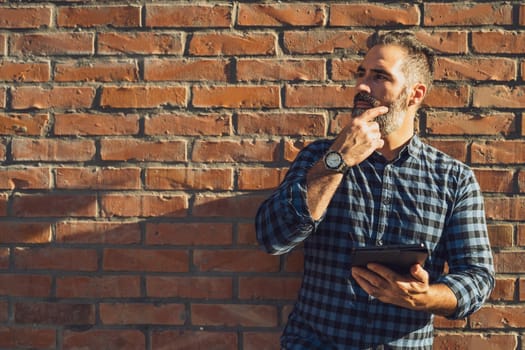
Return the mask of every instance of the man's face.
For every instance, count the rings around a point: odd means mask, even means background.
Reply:
[[[408,89],[405,75],[402,70],[402,65],[406,54],[403,49],[397,46],[374,46],[367,54],[358,69],[357,92],[354,99],[354,107],[352,115],[357,116],[361,114],[366,110],[373,107],[382,106],[386,106],[390,109],[387,113],[376,118],[375,121],[379,124],[382,135],[386,136],[399,128],[405,119],[408,106]]]

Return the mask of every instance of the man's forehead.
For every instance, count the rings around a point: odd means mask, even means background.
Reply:
[[[363,60],[359,66],[366,69],[372,69],[395,70],[400,69],[407,54],[406,50],[400,46],[394,45],[376,45],[371,48],[366,54]]]

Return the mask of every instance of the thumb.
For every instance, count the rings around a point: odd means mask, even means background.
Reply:
[[[410,273],[413,278],[419,281],[424,283],[428,280],[429,276],[427,271],[423,269],[421,265],[419,264],[413,264],[415,265],[411,266]]]

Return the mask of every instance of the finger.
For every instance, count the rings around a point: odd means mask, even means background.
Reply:
[[[365,121],[372,121],[379,116],[388,112],[388,108],[385,106],[381,106],[377,107],[371,108],[367,110],[360,115],[355,118],[360,119],[361,119]]]

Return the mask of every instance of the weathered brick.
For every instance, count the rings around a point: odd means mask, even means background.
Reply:
[[[99,26],[126,27],[139,27],[141,23],[141,8],[138,6],[110,6],[99,5],[95,6],[85,6],[81,7],[75,6],[66,6],[57,8],[57,27],[94,27]]]
[[[515,243],[519,246],[525,246],[525,224],[519,224],[517,227],[517,243]],[[525,290],[524,291],[525,293]]]
[[[44,247],[33,247],[31,248],[16,248],[14,256],[15,268],[23,270],[50,270],[73,271],[81,271],[92,272],[97,270],[98,266],[97,252],[92,249],[60,248]]]
[[[445,57],[441,58],[437,58],[435,68],[434,78],[437,80],[451,80],[456,81],[461,80],[484,81],[484,80],[497,81],[504,81],[515,80],[517,76],[517,69],[515,60],[504,58],[492,58],[488,59],[484,58],[474,59],[457,59]]]
[[[229,190],[233,189],[233,173],[232,169],[194,168],[151,168],[146,170],[146,189],[167,190],[208,190],[212,191],[221,190]]]
[[[241,4],[239,6],[239,12],[237,20],[237,24],[241,26],[263,26],[267,27],[310,26],[321,26],[325,21],[326,16],[324,6],[319,4],[304,4],[296,3],[288,4],[284,3],[270,4]]]
[[[51,162],[70,161],[86,161],[90,160],[94,157],[96,150],[94,141],[88,140],[43,139],[16,138],[12,142],[12,155],[14,160],[21,161],[47,161]]]
[[[4,7],[0,8],[0,28],[5,29],[36,29],[42,27],[48,27],[51,25],[52,15],[52,7],[40,6],[38,7],[18,7],[14,8]]]
[[[473,106],[478,107],[522,108],[525,106],[525,88],[520,86],[513,87],[499,85],[495,86],[481,86],[473,88]]]
[[[525,34],[521,32],[516,32],[499,30],[497,31],[478,31],[472,33],[472,47],[475,53],[488,53],[495,54],[499,53],[508,54],[519,54],[525,50]]]
[[[437,148],[443,152],[463,162],[466,162],[467,156],[467,142],[463,140],[448,140],[434,139],[426,140],[429,144]]]
[[[149,81],[208,81],[226,82],[231,74],[232,69],[231,64],[228,60],[222,59],[195,59],[191,60],[181,59],[146,59],[144,63],[144,80]]]
[[[139,223],[133,222],[118,222],[80,221],[72,221],[68,222],[60,222],[56,224],[56,242],[59,243],[109,244],[136,244],[140,242],[141,238],[141,231]]]
[[[185,321],[185,308],[184,304],[172,304],[122,303],[117,303],[113,304],[107,303],[100,303],[100,319],[103,324],[117,324],[121,325],[128,324],[140,324],[163,325],[183,325]]]
[[[331,78],[335,81],[355,81],[357,78],[357,71],[358,67],[362,60],[356,59],[338,58],[331,60]]]
[[[525,323],[525,310],[523,306],[506,307],[498,306],[487,306],[482,308],[470,317],[471,325],[474,328],[521,328]]]
[[[517,289],[517,282],[516,278],[497,278],[494,289],[490,296],[490,301],[514,301]]]
[[[249,195],[239,196],[226,196],[200,195],[196,196],[193,205],[192,215],[196,216],[215,217],[246,218],[252,218],[255,216],[257,209],[260,204],[264,200],[264,196],[250,194]]]
[[[433,349],[437,350],[482,349],[516,349],[518,342],[517,336],[512,334],[492,334],[488,336],[484,334],[474,334],[470,333],[462,334],[444,334],[438,333],[435,338]]]
[[[510,169],[477,168],[474,171],[477,179],[483,192],[513,193],[514,189],[514,178],[515,172]]]
[[[230,114],[223,113],[191,115],[193,114],[178,114],[160,114],[154,115],[144,120],[144,131],[146,135],[160,135],[201,136],[215,136],[228,135],[232,134],[232,119]]]
[[[228,223],[150,223],[146,224],[146,230],[145,243],[149,245],[164,245],[187,246],[196,246],[203,245],[207,246],[216,245],[220,245],[224,246],[233,244],[232,224]]]
[[[124,86],[121,87],[107,86],[102,89],[100,104],[101,108],[154,108],[164,106],[185,106],[187,98],[187,88],[178,86]]]
[[[150,4],[146,6],[145,26],[150,27],[175,27],[206,28],[210,27],[225,28],[230,27],[232,23],[232,7],[228,5],[214,4],[207,5],[203,4],[186,4],[154,5]]]
[[[275,55],[276,51],[277,38],[273,34],[265,33],[257,33],[233,34],[225,32],[226,33],[197,33],[193,35],[189,43],[189,54],[195,56],[240,55]]]
[[[525,193],[525,172],[524,170],[520,170],[518,174],[518,183],[519,193]]]
[[[15,322],[23,324],[45,324],[68,325],[95,325],[95,305],[83,303],[64,303],[42,302],[18,302],[14,304],[14,316]]]
[[[237,61],[236,73],[238,81],[280,81],[284,80],[293,81],[322,81],[326,80],[325,60],[313,59],[307,59],[303,60],[293,59],[242,59]]]
[[[334,108],[348,108],[353,106],[353,101],[355,93],[355,88],[344,85],[321,85],[317,86],[307,85],[286,85],[284,106],[294,108],[303,107]]]
[[[59,113],[54,115],[54,133],[57,135],[83,135],[87,136],[102,135],[108,136],[113,135],[136,135],[139,131],[139,116],[135,114],[127,114],[117,113],[105,114],[99,113],[95,114],[89,113]]]
[[[263,168],[239,168],[238,182],[238,186],[240,190],[264,190],[273,189],[277,187],[282,181],[288,169]]]
[[[193,106],[202,108],[213,107],[236,108],[277,108],[280,104],[280,87],[273,85],[269,86],[196,86],[192,88],[192,93],[193,97],[192,102]]]
[[[486,216],[488,219],[501,220],[521,220],[520,218],[524,217],[525,213],[525,197],[485,197],[485,206]]]
[[[423,105],[431,107],[443,107],[456,108],[467,107],[469,104],[470,86],[460,86],[456,87],[444,86],[439,86],[435,85],[430,91],[426,97],[423,101]]]
[[[468,37],[469,33],[466,31],[457,30],[453,31],[441,31],[437,30],[432,32],[420,31],[416,31],[416,37],[423,43],[439,53],[456,54],[464,54],[468,52]]]
[[[60,194],[51,193],[49,194],[25,194],[14,197],[12,201],[12,212],[14,216],[19,217],[87,217],[92,217],[96,216],[97,204],[95,194],[76,195]]]
[[[186,195],[164,195],[142,194],[110,194],[102,196],[100,205],[103,217],[155,217],[159,216],[166,217],[177,217],[186,216],[188,205]]]
[[[247,140],[235,141],[219,141],[207,141],[204,140],[195,142],[191,158],[194,162],[271,162],[280,159],[278,154],[280,143],[273,141],[262,141],[258,140],[252,141]]]
[[[93,329],[80,331],[74,330],[65,330],[63,338],[63,349],[73,350],[74,349],[115,349],[138,350],[142,350],[146,348],[145,334],[141,330],[128,329]]]
[[[31,327],[33,328],[10,326],[0,326],[0,347],[7,349],[18,349],[22,348],[41,349],[52,349],[57,343],[56,329],[48,327],[40,328]]]
[[[266,332],[245,332],[243,338],[243,350],[271,350],[275,348],[275,344],[280,344],[280,332]]]
[[[6,61],[0,62],[0,80],[6,81],[27,82],[46,82],[50,80],[50,66],[49,62],[28,62]]]
[[[237,249],[233,250],[195,250],[193,254],[193,263],[198,271],[209,272],[276,272],[279,268],[279,258],[275,256],[271,256],[260,250],[246,249]]]
[[[324,31],[291,31],[285,32],[283,41],[285,52],[293,54],[326,54],[333,53],[337,50],[342,49],[354,53],[366,51],[366,41],[370,33],[357,31],[331,30]]]
[[[81,81],[92,82],[133,82],[139,79],[139,70],[136,62],[132,61],[94,61],[76,60],[78,61],[60,62],[55,65],[54,77],[54,81],[63,82],[77,82]]]
[[[388,5],[382,4],[337,4],[335,3],[330,5],[330,16],[329,25],[334,27],[341,26],[373,26],[396,25],[418,25],[420,21],[420,12],[417,5],[405,3]]]
[[[525,142],[520,140],[499,140],[495,141],[474,141],[471,147],[471,158],[473,163],[486,164],[517,164],[525,162]]]
[[[425,16],[424,24],[428,26],[454,26],[458,25],[467,26],[490,25],[508,25],[512,24],[512,5],[508,4],[497,4],[493,3],[481,4],[466,4],[456,3],[452,4],[432,3],[428,3],[424,5]]]
[[[206,331],[202,330],[198,331],[188,330],[154,330],[152,333],[152,347],[156,349],[167,349],[178,350],[201,349],[230,350],[237,347],[238,341],[237,333],[229,331]]]
[[[58,86],[54,86],[50,88],[25,86],[10,89],[12,99],[11,104],[13,109],[25,109],[34,108],[38,109],[61,108],[86,108],[91,107],[95,94],[95,89],[91,87],[80,87]]]
[[[81,168],[60,168],[56,170],[56,188],[69,189],[90,189],[95,190],[140,189],[141,185],[141,181],[140,177],[141,171],[139,168],[90,168],[85,167]]]
[[[11,221],[7,222],[0,222],[0,243],[5,244],[19,243],[34,244],[50,243],[52,240],[52,229],[51,224],[46,223],[20,222]]]
[[[75,56],[76,55],[90,55],[94,53],[94,33],[89,33],[47,32],[42,33],[37,33],[15,34],[11,35],[11,51],[14,56],[42,56],[65,55]]]
[[[136,276],[102,276],[98,277],[86,276],[65,276],[57,278],[56,283],[56,296],[60,298],[132,298],[141,296],[140,277]]]
[[[97,48],[97,52],[104,55],[108,54],[115,55],[137,54],[142,55],[158,54],[161,55],[178,55],[182,53],[183,47],[182,39],[181,35],[176,33],[148,32],[98,32]]]
[[[233,282],[231,277],[191,277],[163,276],[150,276],[146,278],[147,297],[164,298],[168,297],[173,298],[205,299],[207,300],[232,298],[233,294]]]
[[[35,115],[20,113],[14,114],[0,114],[0,135],[25,135],[40,136],[44,134],[49,124],[49,115],[40,113]]]
[[[0,274],[0,294],[15,297],[21,297],[46,298],[51,296],[52,281],[51,276],[40,275],[12,274]]]
[[[225,326],[234,327],[238,326],[251,327],[274,327],[277,323],[277,311],[274,306],[260,305],[219,304],[191,304],[191,317],[193,325],[210,326]]]
[[[15,189],[49,189],[51,186],[51,177],[49,168],[41,167],[37,167],[11,168],[5,167],[0,170],[0,189],[14,190]]]
[[[101,142],[101,151],[100,149],[101,158],[106,161],[116,161],[120,160],[125,161],[186,161],[186,142],[182,140],[165,141],[167,140],[152,141],[140,139],[123,139],[103,139]]]
[[[295,300],[301,284],[301,277],[241,277],[239,280],[239,298],[244,299],[260,299]]]
[[[287,135],[304,136],[324,136],[326,128],[326,119],[323,114],[305,113],[243,113],[238,115],[237,125],[238,133],[242,135],[251,134]]]
[[[511,113],[496,113],[485,115],[477,115],[468,113],[452,112],[432,112],[427,114],[426,119],[426,132],[430,134],[443,135],[497,135],[499,134],[508,136],[516,131],[516,126],[515,115]]]
[[[189,252],[185,250],[155,249],[128,249],[106,248],[103,254],[103,269],[106,271],[122,271],[135,272],[139,271],[150,272],[188,272],[189,266]]]

